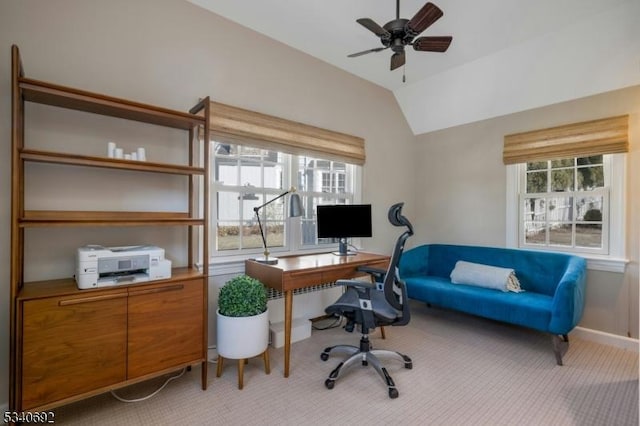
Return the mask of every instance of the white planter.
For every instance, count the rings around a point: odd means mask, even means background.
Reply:
[[[217,311],[217,353],[224,358],[231,359],[244,359],[254,357],[261,354],[266,350],[268,345],[269,331],[268,310],[261,314],[249,317],[229,317],[222,315]]]

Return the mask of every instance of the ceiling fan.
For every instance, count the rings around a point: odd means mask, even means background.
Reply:
[[[393,52],[390,63],[390,70],[394,70],[405,64],[405,46],[413,46],[414,50],[419,51],[446,52],[452,40],[452,36],[430,36],[415,38],[436,21],[443,16],[442,10],[429,1],[409,20],[400,18],[400,0],[396,0],[396,19],[388,22],[382,27],[369,18],[361,18],[356,21],[379,37],[383,46],[351,54],[347,57],[355,57],[374,52],[378,52],[390,48]]]

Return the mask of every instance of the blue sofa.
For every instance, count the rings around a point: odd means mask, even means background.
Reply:
[[[409,298],[418,300],[437,306],[530,328],[551,334],[557,364],[562,366],[562,357],[568,348],[568,334],[579,322],[583,314],[586,269],[586,261],[582,257],[559,253],[488,247],[434,244],[418,246],[403,253],[399,268],[400,277],[406,284]],[[480,264],[513,269],[523,291],[519,293],[463,284],[452,284],[450,275],[458,260]]]

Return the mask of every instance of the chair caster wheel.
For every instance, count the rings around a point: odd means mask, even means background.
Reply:
[[[411,358],[405,355],[402,355],[403,358],[405,363],[404,366],[407,369],[412,369],[412,365],[413,366]]]
[[[320,355],[321,360],[323,361],[327,361],[329,357],[329,354],[324,352]]]
[[[335,381],[330,379],[328,379],[325,381],[325,385],[327,389],[333,389],[335,384]]]
[[[399,395],[398,390],[394,388],[389,388],[389,397],[393,399],[397,398]]]
[[[368,366],[368,361],[364,360],[363,362],[362,360],[362,365],[364,366]]]

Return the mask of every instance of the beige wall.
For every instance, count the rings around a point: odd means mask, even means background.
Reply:
[[[440,242],[465,244],[506,246],[506,169],[502,162],[503,136],[508,134],[594,119],[626,114],[630,114],[630,151],[627,162],[626,195],[626,256],[629,260],[624,274],[590,270],[587,279],[586,306],[581,326],[623,336],[638,337],[638,263],[640,248],[640,85],[630,88],[518,113],[421,135],[417,139],[415,200],[417,211],[416,236],[412,242]]]
[[[3,137],[0,146],[0,244],[0,295],[0,348],[0,407],[7,399],[9,322],[10,138],[10,47],[13,42],[19,46],[27,76],[92,91],[182,110],[188,109],[201,97],[209,95],[214,100],[313,125],[362,137],[366,140],[367,163],[364,172],[363,200],[374,205],[374,238],[362,240],[371,251],[390,252],[396,232],[385,219],[388,206],[399,201],[407,201],[406,213],[412,215],[412,171],[404,165],[413,147],[413,137],[391,93],[374,85],[181,0],[122,0],[100,1],[72,0],[26,0],[17,2],[4,1],[0,4],[0,133]],[[32,237],[31,252],[43,251],[56,254],[58,262],[41,268],[44,275],[50,269],[56,275],[68,275],[73,267],[73,255],[78,239],[69,235],[67,231],[49,230]],[[42,132],[34,124],[30,134],[46,143],[47,126],[58,127],[56,122],[42,124]],[[74,133],[56,135],[58,143],[85,143]],[[103,119],[90,119],[104,138],[109,126]],[[72,112],[55,113],[62,120],[81,123]],[[115,242],[116,237],[92,231],[91,239],[106,238]],[[32,116],[49,117],[33,108]],[[73,176],[67,175],[61,182],[73,182]],[[117,128],[118,135],[126,135],[126,128]],[[97,137],[84,134],[93,143]],[[83,198],[90,194],[85,185]]]

